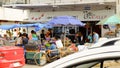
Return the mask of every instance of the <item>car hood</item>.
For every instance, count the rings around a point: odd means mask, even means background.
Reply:
[[[22,48],[23,47],[11,46],[0,46],[0,51],[6,50],[10,50]]]

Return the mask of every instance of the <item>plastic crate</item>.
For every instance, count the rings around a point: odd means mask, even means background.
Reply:
[[[30,51],[35,51],[39,50],[39,49],[38,45],[32,44],[26,44],[25,46],[25,50]]]
[[[35,56],[36,52],[26,52],[26,59],[34,59],[34,54]],[[37,54],[37,59],[39,59],[41,55],[40,53],[38,56]]]
[[[35,59],[26,59],[26,64],[31,64],[36,65],[35,61],[33,60]],[[38,59],[37,58],[37,63],[40,64],[40,60]]]

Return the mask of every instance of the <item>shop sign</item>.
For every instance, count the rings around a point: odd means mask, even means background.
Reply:
[[[30,16],[29,19],[29,20],[36,21],[48,21],[52,19],[53,17],[65,15],[72,16],[82,21],[98,21],[110,16],[114,14],[116,12],[113,10],[105,10],[93,11],[89,10],[86,10],[82,11],[63,11],[49,12],[30,12],[32,13],[28,16]]]
[[[103,19],[107,17],[107,15],[97,15],[94,13],[90,11],[83,11],[83,18],[86,19]]]

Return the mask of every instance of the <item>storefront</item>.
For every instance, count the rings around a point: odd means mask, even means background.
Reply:
[[[58,16],[65,15],[69,15],[75,17],[85,23],[86,23],[90,24],[88,25],[87,26],[83,28],[84,27],[80,28],[79,29],[79,30],[83,30],[83,33],[85,33],[85,35],[88,35],[91,30],[92,32],[92,30],[100,27],[100,29],[103,28],[95,24],[97,23],[101,20],[105,18],[115,14],[115,10],[111,9],[112,10],[98,10],[94,11],[90,10],[78,11],[61,11],[47,12],[30,12],[28,20],[30,21],[41,22],[46,22],[52,19],[53,17]],[[98,30],[98,31],[101,37],[102,36],[103,36],[104,31],[100,30]]]

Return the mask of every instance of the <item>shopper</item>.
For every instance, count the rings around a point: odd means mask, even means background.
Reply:
[[[21,33],[18,33],[19,35],[18,39],[17,37],[15,41],[15,46],[19,46],[22,47],[23,46],[22,35]]]
[[[37,41],[38,39],[38,37],[35,31],[33,30],[31,30],[31,34],[29,36],[29,40],[32,40]]]
[[[92,38],[92,33],[90,33],[87,38],[88,39],[88,43],[92,43],[93,39]]]
[[[45,41],[45,31],[43,30],[41,30],[40,39],[41,37],[41,42],[42,44],[44,39]]]
[[[82,33],[80,32],[78,32],[77,35],[77,40],[80,45],[83,45],[84,44],[83,37]]]
[[[22,42],[23,40],[23,45],[28,44],[28,39],[25,32],[24,34],[23,32]]]
[[[99,39],[99,34],[94,31],[93,32],[93,43],[97,43]]]
[[[35,31],[34,31],[32,35],[32,40],[37,41],[38,39],[38,37]]]
[[[14,40],[17,38],[18,34],[17,30],[15,29],[14,28],[13,35]]]

